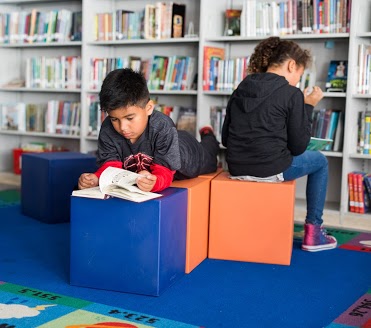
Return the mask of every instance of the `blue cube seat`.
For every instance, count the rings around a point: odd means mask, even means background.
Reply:
[[[94,172],[97,170],[96,159],[94,156],[76,152],[48,152],[44,153],[26,153],[22,155],[21,197],[21,209],[23,214],[46,223],[55,223],[68,222],[70,217],[70,196],[75,186],[77,185],[79,176],[85,172]]]
[[[140,203],[114,198],[103,200],[71,196],[71,250],[70,281],[71,285],[131,293],[158,296],[178,279],[185,274],[187,209],[187,190],[182,188],[169,188],[162,192],[162,197]]]

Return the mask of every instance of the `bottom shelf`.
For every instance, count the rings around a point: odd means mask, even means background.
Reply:
[[[0,185],[12,186],[19,187],[21,186],[21,175],[17,175],[11,172],[0,172]]]

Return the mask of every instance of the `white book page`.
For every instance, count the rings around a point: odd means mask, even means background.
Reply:
[[[100,191],[99,187],[91,187],[93,188],[88,188],[79,190],[75,190],[72,192],[72,196],[84,197],[89,198],[104,199],[106,198],[104,194]]]
[[[135,202],[140,202],[156,198],[161,196],[161,194],[154,193],[150,192],[146,192],[141,190],[135,186],[125,186],[125,188],[119,187],[112,185],[108,187],[106,191],[107,195],[108,195],[120,198],[125,199],[131,200]]]
[[[132,185],[136,183],[136,179],[142,175],[133,172],[118,168],[113,167],[109,167],[104,170],[99,179],[99,186],[102,193],[106,193],[103,191],[110,185],[114,185],[123,186]]]

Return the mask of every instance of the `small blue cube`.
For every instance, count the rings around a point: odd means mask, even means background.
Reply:
[[[71,196],[71,246],[70,281],[71,285],[146,295],[158,296],[178,279],[185,274],[187,209],[187,190],[180,188],[169,188],[161,192],[162,197],[140,203],[114,198],[103,200]]]
[[[89,172],[95,172],[97,168],[95,156],[85,154],[77,152],[47,152],[45,153],[26,153],[22,155],[21,199],[21,209],[23,214],[46,223],[55,223],[68,222],[70,217],[70,196],[75,186],[77,186],[79,177],[82,173]]]

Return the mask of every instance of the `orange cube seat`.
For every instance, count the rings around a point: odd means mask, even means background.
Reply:
[[[186,247],[186,261],[185,272],[189,273],[205,259],[207,258],[208,250],[209,215],[210,195],[210,185],[211,179],[219,174],[223,170],[218,170],[217,172],[197,177],[192,179],[177,181],[173,181],[171,187],[183,188],[188,189],[187,220]]]
[[[210,216],[208,258],[218,259],[275,264],[289,265],[291,260],[293,241],[294,211],[295,199],[295,181],[276,183],[240,181],[229,179],[229,172],[222,172],[211,181]]]

